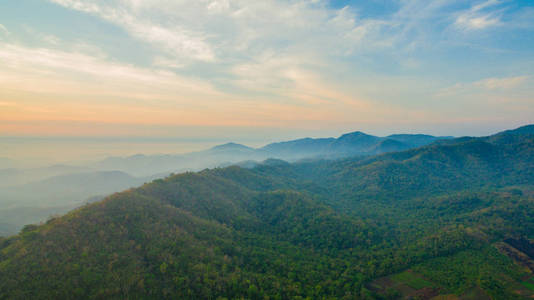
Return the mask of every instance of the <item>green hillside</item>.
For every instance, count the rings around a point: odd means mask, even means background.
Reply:
[[[465,299],[521,299],[532,295],[529,242],[534,235],[534,136],[528,127],[490,137],[450,140],[416,149],[371,157],[326,161],[312,161],[289,164],[279,161],[269,161],[250,169],[231,167],[174,175],[111,196],[100,202],[90,204],[41,225],[28,225],[16,236],[0,239],[0,299],[7,299],[270,299],[430,299],[437,296]]]

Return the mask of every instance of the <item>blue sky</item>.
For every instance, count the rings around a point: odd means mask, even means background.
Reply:
[[[0,0],[0,136],[134,136],[227,137],[236,140],[270,132],[269,139],[297,137],[302,135],[321,136],[356,130],[379,134],[410,132],[455,135],[479,135],[534,122],[534,2],[497,0],[469,1],[330,1],[308,0],[297,1],[157,0]]]

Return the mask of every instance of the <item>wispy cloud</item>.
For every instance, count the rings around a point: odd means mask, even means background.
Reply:
[[[146,19],[140,14],[141,8],[147,4],[142,1],[102,1],[68,0],[49,0],[52,2],[76,10],[88,13],[99,17],[107,21],[115,24],[123,28],[133,36],[139,39],[158,46],[167,53],[177,59],[191,59],[205,61],[212,61],[214,58],[214,54],[209,44],[205,42],[205,38],[202,34],[191,31],[185,29],[177,23],[163,25],[155,23],[153,20]],[[157,7],[157,3],[155,3],[154,7]]]
[[[331,9],[324,2],[304,0],[286,2],[282,1],[187,1],[139,0],[135,1],[67,0],[48,0],[54,3],[99,17],[124,29],[132,36],[163,51],[156,61],[161,67],[165,61],[172,67],[181,66],[191,61],[219,62],[228,58],[238,61],[261,54],[266,50],[274,50],[298,53],[315,53],[321,55],[345,55],[364,50],[371,51],[378,47],[392,47],[391,43],[380,35],[387,23],[382,20],[360,19],[350,7],[339,9]]]
[[[179,125],[242,126],[294,126],[303,122],[327,122],[333,120],[346,122],[357,115],[360,119],[379,116],[382,112],[375,106],[352,95],[344,93],[336,86],[330,86],[313,74],[304,72],[297,67],[283,75],[292,85],[286,89],[277,93],[279,101],[270,96],[259,96],[252,100],[247,97],[221,92],[205,81],[189,79],[163,69],[143,68],[127,64],[110,61],[106,58],[80,52],[71,52],[47,48],[31,48],[14,44],[0,43],[0,89],[4,92],[0,96],[0,118],[13,121],[30,120],[80,120],[88,122],[100,122]],[[255,66],[250,66],[250,72],[243,69],[243,76],[259,76]],[[283,61],[268,63],[274,70],[283,65]],[[14,102],[9,99],[17,99],[17,106],[6,105]]]
[[[0,35],[9,35],[10,33],[7,29],[3,24],[0,24]]]
[[[496,78],[489,78],[478,81],[472,84],[476,86],[484,87],[484,88],[492,90],[499,89],[511,89],[516,87],[526,82],[529,77],[527,76],[516,76],[518,77]]]
[[[32,48],[6,43],[0,43],[0,57],[3,67],[0,71],[0,82],[6,89],[13,89],[18,87],[22,90],[30,91],[34,89],[47,90],[58,94],[65,93],[74,93],[79,94],[99,92],[105,94],[106,92],[123,90],[125,95],[134,98],[146,94],[140,91],[146,89],[154,89],[153,95],[157,95],[161,90],[174,95],[173,99],[187,98],[193,95],[221,95],[210,84],[203,81],[186,78],[164,70],[156,70],[138,67],[132,65],[110,61],[104,57],[96,56],[92,53],[85,53],[74,50],[70,52],[48,48]],[[78,85],[86,82],[86,88],[64,89],[67,84],[72,83]],[[100,89],[89,88],[92,85],[102,85]],[[30,81],[35,80],[34,84],[25,83],[26,80]]]
[[[494,26],[501,24],[501,20],[500,11],[495,11],[489,10],[492,8],[501,4],[501,1],[497,0],[488,0],[475,5],[466,11],[460,13],[456,18],[455,25],[459,28],[463,30],[479,30]]]
[[[421,65],[412,54],[424,50],[439,50],[448,46],[439,31],[449,27],[467,31],[483,29],[505,23],[501,18],[506,4],[498,0],[487,0],[458,11],[458,2],[443,0],[434,1],[414,0],[397,2],[398,9],[390,13],[374,16],[365,15],[355,6],[333,8],[325,1],[300,0],[290,1],[204,0],[198,1],[137,0],[133,1],[111,0],[48,0],[59,5],[93,15],[122,28],[131,36],[154,48],[152,60],[155,67],[182,68],[199,63],[206,63],[215,70],[210,74],[234,74],[234,70],[241,65],[254,64],[266,53],[273,52],[285,57],[306,57],[314,61],[327,62],[336,69],[335,58],[352,58],[354,62],[372,58],[375,64],[381,64],[381,55],[390,60],[396,61],[398,66],[408,69]],[[461,43],[456,36],[454,42]]]
[[[340,8],[331,6],[328,1],[304,0],[267,0],[263,1],[233,0],[170,1],[166,0],[48,0],[59,13],[69,14],[74,10],[88,15],[84,22],[108,23],[101,27],[119,29],[102,32],[102,36],[91,33],[82,43],[64,32],[26,32],[27,37],[0,44],[0,84],[5,100],[32,98],[28,94],[39,95],[30,105],[44,109],[53,105],[43,103],[76,103],[78,110],[53,109],[45,114],[50,118],[65,118],[69,113],[86,120],[114,118],[112,112],[121,115],[114,120],[127,121],[194,124],[202,122],[243,126],[275,124],[296,126],[305,122],[342,122],[388,120],[436,120],[435,103],[423,101],[433,96],[439,88],[451,82],[448,74],[464,73],[471,81],[440,90],[439,95],[453,98],[460,93],[465,95],[484,92],[513,93],[516,88],[523,88],[533,75],[517,71],[524,76],[475,80],[493,73],[477,71],[482,57],[473,68],[462,58],[471,55],[483,56],[486,48],[507,47],[494,42],[493,34],[482,34],[482,30],[498,26],[502,29],[511,30],[511,2],[488,0],[471,4],[464,1],[424,0],[394,1],[393,8],[381,13],[367,13],[357,3]],[[528,14],[522,17],[522,30],[532,28]],[[448,104],[449,111],[459,110],[457,105]],[[108,43],[116,36],[121,43]],[[532,55],[521,52],[524,60]],[[121,49],[133,45],[132,49]]]
[[[468,94],[479,93],[477,94],[483,93],[500,91],[501,92],[509,92],[524,85],[529,81],[530,77],[528,76],[514,76],[512,77],[505,77],[499,78],[495,77],[491,78],[486,78],[479,80],[471,82],[463,83],[457,83],[452,86],[439,90],[436,94],[436,96],[443,97],[449,97]]]

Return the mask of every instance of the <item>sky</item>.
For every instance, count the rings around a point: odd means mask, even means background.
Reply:
[[[0,137],[155,137],[249,141],[254,144],[305,136],[336,136],[344,132],[359,130],[378,135],[405,132],[414,132],[441,135],[484,135],[534,122],[534,1],[486,0],[479,1],[429,0],[357,1],[327,0],[261,1],[237,0],[0,0]]]

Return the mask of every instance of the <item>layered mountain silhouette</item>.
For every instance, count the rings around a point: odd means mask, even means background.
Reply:
[[[273,157],[286,158],[308,158],[316,156],[322,157],[333,158],[357,155],[369,155],[404,150],[429,144],[441,139],[448,139],[452,137],[437,137],[419,134],[403,134],[393,135],[386,137],[378,137],[358,131],[345,134],[338,138],[314,139],[308,138],[285,142],[270,144],[260,149],[271,153]]]
[[[172,172],[196,171],[206,168],[236,165],[250,168],[267,159],[280,159],[290,161],[321,158],[330,159],[358,155],[367,155],[409,148],[443,139],[424,135],[400,135],[383,138],[371,136],[360,132],[350,133],[337,138],[317,139],[304,139],[280,143],[274,143],[257,149],[234,143],[219,145],[204,151],[178,155],[144,155],[140,154],[127,157],[111,157],[93,164],[80,166],[60,165],[28,169],[20,169],[12,168],[0,169],[0,220],[0,235],[14,234],[25,224],[43,221],[51,214],[63,213],[84,203],[87,198],[105,195],[144,183],[153,179],[167,176]]]
[[[294,163],[273,159],[245,168],[233,166],[175,175],[115,194],[39,225],[28,225],[18,235],[0,240],[0,298],[16,299],[63,298],[244,299],[395,299],[418,292],[444,297],[518,299],[530,296],[528,286],[521,283],[532,276],[508,253],[521,253],[513,241],[521,241],[521,248],[529,249],[528,240],[534,233],[534,127],[529,126],[487,137],[452,139],[404,151],[327,160],[307,160]],[[362,152],[375,151],[383,144],[407,143],[402,141],[353,133],[321,144],[326,148],[353,149],[356,140]],[[209,151],[253,151],[257,150],[230,144]]]
[[[253,148],[234,143],[223,144],[204,151],[197,152],[180,155],[136,155],[128,157],[111,157],[97,163],[92,167],[103,170],[119,170],[137,176],[146,176],[155,174],[193,170],[200,170],[204,168],[215,167],[249,160],[260,161],[270,158],[274,158],[289,161],[294,161],[302,159],[315,159],[320,158],[331,159],[359,155],[364,156],[409,149],[429,144],[439,140],[448,139],[452,137],[437,137],[419,134],[403,134],[380,137],[370,135],[358,131],[351,133],[345,134],[337,138],[307,138],[269,144],[260,148]]]

